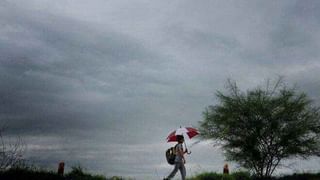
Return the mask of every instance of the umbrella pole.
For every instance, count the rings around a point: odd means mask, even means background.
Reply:
[[[187,154],[191,154],[191,151],[188,152],[188,149],[186,144],[184,140],[185,149],[186,147]]]

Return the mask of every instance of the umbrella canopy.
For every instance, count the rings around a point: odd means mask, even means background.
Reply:
[[[181,127],[177,129],[170,133],[168,137],[167,138],[167,142],[173,142],[177,141],[177,135],[183,135],[184,137],[188,137],[190,139],[199,134],[198,130],[194,128],[190,127]]]

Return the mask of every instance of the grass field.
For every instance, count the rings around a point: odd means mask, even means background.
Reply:
[[[0,171],[0,180],[124,180],[125,178],[120,177],[116,176],[110,177],[106,177],[102,175],[94,175],[84,171],[83,168],[79,167],[73,167],[71,171],[62,176],[62,175],[57,174],[57,172],[53,171],[40,169],[36,168],[15,168],[4,171]]]
[[[59,175],[54,171],[46,170],[35,168],[15,168],[4,171],[0,171],[0,180],[131,180],[128,178],[120,177],[118,176],[106,177],[102,175],[96,175],[86,172],[82,168],[78,166],[79,167],[73,167],[71,171],[67,173],[63,176]],[[227,175],[220,174],[215,172],[204,172],[196,175],[192,177],[188,177],[187,180],[320,180],[320,173],[309,173],[295,174],[277,177],[266,178],[262,179],[251,176],[248,172],[235,172],[231,174]],[[178,179],[181,178],[177,176]]]
[[[205,172],[186,179],[191,180],[320,180],[320,173],[312,173],[314,174],[308,173],[296,174],[281,176],[277,177],[263,178],[259,178],[252,176],[248,173],[244,172],[236,172],[229,175],[217,174],[219,173],[211,172]]]

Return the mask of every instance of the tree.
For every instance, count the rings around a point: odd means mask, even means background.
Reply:
[[[312,102],[305,93],[298,92],[295,88],[288,88],[280,78],[271,89],[268,80],[266,88],[259,87],[245,92],[240,91],[235,82],[228,81],[227,89],[227,93],[223,93],[219,91],[216,94],[218,101],[217,105],[207,107],[204,113],[204,119],[200,123],[200,131],[203,138],[216,140],[223,149],[227,160],[234,161],[238,163],[242,166],[252,171],[259,177],[268,177],[272,175],[276,168],[280,166],[282,160],[294,157],[301,157],[306,158],[313,155],[318,155],[320,147],[319,137],[320,133],[319,108],[315,107]]]
[[[14,141],[12,139],[6,138],[5,137],[3,134],[3,133],[5,129],[3,126],[1,129],[0,127],[0,171],[5,170],[9,168],[22,165],[25,163],[23,158],[22,157],[23,153],[25,149],[24,143],[20,137],[18,138]]]

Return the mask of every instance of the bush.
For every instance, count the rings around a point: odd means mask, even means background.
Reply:
[[[64,180],[64,178],[56,173],[51,171],[47,171],[33,168],[13,168],[8,170],[0,172],[0,179],[3,180]]]
[[[208,172],[202,173],[190,178],[187,179],[190,180],[250,180],[251,178],[250,173],[246,172],[242,172],[238,171],[240,172],[235,172],[229,175],[224,174],[220,174],[213,172]]]
[[[320,174],[318,173],[316,174],[304,173],[302,174],[295,174],[288,176],[281,177],[276,180],[319,180],[320,178]]]
[[[66,176],[62,176],[53,171],[50,171],[42,169],[37,168],[33,166],[29,166],[31,167],[19,168],[12,168],[8,170],[2,171],[0,171],[0,179],[3,180],[107,180],[107,179],[107,178],[101,175],[92,175],[88,173],[84,172],[83,168],[79,167],[81,166],[74,167],[73,166],[71,172],[67,173]],[[108,179],[108,180],[121,180],[121,178],[116,178],[112,177],[114,178]]]
[[[259,178],[261,177],[250,176],[250,173],[246,172],[235,172],[229,175],[217,174],[219,173],[211,172],[204,172],[206,173],[202,173],[190,178],[187,179],[190,180],[320,180],[320,173],[306,173],[289,175],[278,177],[269,177]]]
[[[222,176],[221,174],[218,174],[214,172],[206,172],[199,174],[194,177],[188,178],[188,180],[221,180]]]
[[[233,178],[236,180],[247,180],[251,179],[250,173],[248,172],[239,171],[237,172],[232,173]]]
[[[67,179],[74,180],[107,180],[106,177],[105,177],[101,175],[92,175],[88,173],[84,172],[83,168],[80,166],[76,166],[72,167],[71,173],[70,171],[66,176]]]

